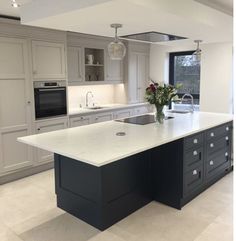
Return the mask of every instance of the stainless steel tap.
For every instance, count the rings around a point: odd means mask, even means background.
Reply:
[[[86,107],[88,107],[88,97],[90,93],[91,97],[93,97],[93,93],[90,91],[89,90],[86,94]]]
[[[194,103],[193,96],[190,94],[187,93],[183,95],[181,101],[182,105],[183,104],[185,97],[190,97],[191,99],[191,108],[192,108],[191,112],[194,112]]]

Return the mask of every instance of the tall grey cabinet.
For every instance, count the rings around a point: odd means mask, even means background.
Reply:
[[[144,102],[145,90],[149,82],[149,57],[150,45],[145,43],[129,42],[128,45],[128,53],[126,59],[127,64],[126,65],[126,79],[127,77],[126,86],[126,90],[128,98],[128,103],[133,103]]]
[[[31,134],[31,105],[29,89],[29,69],[27,55],[28,55],[27,46],[27,41],[19,38],[14,38],[0,37],[0,112],[0,174],[4,173],[28,166],[33,165],[32,150],[33,149],[16,141],[17,138]]]

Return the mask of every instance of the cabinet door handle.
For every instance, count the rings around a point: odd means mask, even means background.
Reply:
[[[85,117],[81,117],[81,120],[85,119],[83,118]]]
[[[201,152],[199,152],[199,160],[201,160]]]
[[[209,163],[211,166],[214,165],[214,161],[212,159]]]
[[[210,136],[213,137],[215,136],[214,132],[211,132]]]
[[[225,137],[226,143],[226,145],[229,145],[229,137],[227,136]]]
[[[197,170],[193,170],[192,174],[195,175],[199,174],[198,173]]]
[[[210,146],[212,149],[214,147],[214,143],[211,143]]]
[[[95,120],[98,120],[98,117],[96,117]]]
[[[42,129],[38,128],[36,129],[39,131]]]
[[[225,153],[226,161],[227,163],[229,161],[229,157],[228,152]]]
[[[198,143],[198,139],[196,137],[193,141],[194,144],[197,144]]]
[[[195,149],[195,151],[193,151],[193,155],[195,156],[199,154],[198,153]]]
[[[227,131],[229,131],[229,127],[227,125],[226,130]]]

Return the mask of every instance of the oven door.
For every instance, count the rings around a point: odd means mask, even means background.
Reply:
[[[67,114],[66,103],[66,88],[64,87],[56,87],[52,88],[36,88],[34,89],[35,103],[35,113],[36,119],[41,118],[56,116],[61,115],[65,115]]]

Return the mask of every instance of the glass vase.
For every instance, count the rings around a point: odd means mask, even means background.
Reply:
[[[155,118],[157,123],[163,124],[165,117],[165,115],[163,111],[164,106],[159,105],[155,105],[156,109],[156,111]]]

